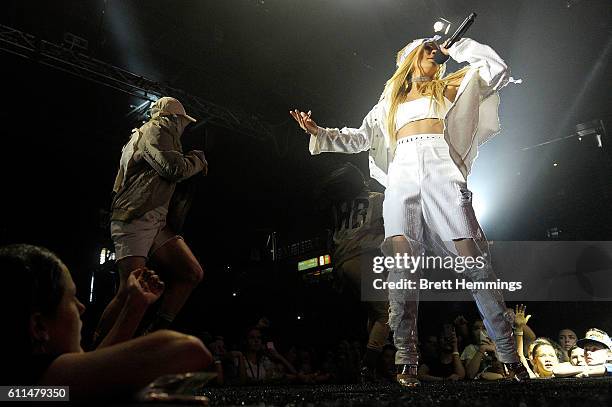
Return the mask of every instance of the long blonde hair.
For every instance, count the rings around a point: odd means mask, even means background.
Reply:
[[[395,123],[398,106],[406,100],[413,84],[410,80],[417,65],[421,70],[421,57],[422,57],[425,43],[423,43],[407,55],[405,59],[401,61],[404,49],[400,50],[397,55],[397,62],[399,66],[391,78],[386,82],[383,97],[387,99],[388,105],[388,113],[386,123],[386,127],[392,143],[395,144],[397,131]],[[448,84],[458,85],[465,75],[469,67],[463,68],[444,77],[445,65],[442,65],[436,72],[431,81],[419,83],[415,83],[421,96],[430,96],[430,109],[434,102],[437,108],[444,105],[444,89]]]

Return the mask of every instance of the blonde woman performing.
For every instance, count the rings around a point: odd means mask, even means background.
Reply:
[[[415,256],[423,254],[426,248],[438,253],[477,257],[487,255],[487,242],[475,216],[472,204],[472,194],[467,187],[466,181],[479,146],[500,130],[498,116],[499,90],[511,80],[506,64],[491,48],[468,38],[461,39],[448,49],[435,43],[435,38],[412,41],[398,53],[395,73],[387,82],[380,100],[366,116],[360,128],[346,128],[340,129],[319,127],[308,113],[296,110],[289,113],[310,136],[309,149],[312,155],[324,152],[358,153],[369,150],[370,175],[386,188],[383,209],[385,240],[381,248],[386,255],[405,254]],[[404,386],[418,386],[417,373],[418,356],[417,341],[418,290],[389,290],[390,313],[389,324],[394,333],[394,341],[396,348],[397,381]],[[483,317],[487,331],[496,344],[499,361],[504,362],[509,376],[521,381],[529,376],[519,361],[512,329],[513,313],[507,311],[501,292],[496,290],[472,290],[472,294]],[[445,65],[438,65],[433,57],[439,51],[459,62],[468,62],[469,66],[445,76]],[[494,277],[488,259],[484,268],[467,270],[463,275],[475,281],[489,280]],[[389,272],[389,281],[399,281],[403,278],[414,279],[417,273],[411,274],[408,269],[392,268]]]

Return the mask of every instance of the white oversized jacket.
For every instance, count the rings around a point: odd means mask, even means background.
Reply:
[[[454,102],[444,118],[444,135],[451,157],[466,179],[478,152],[478,147],[500,131],[498,112],[499,100],[498,91],[510,81],[509,68],[493,49],[468,38],[463,38],[449,49],[450,56],[459,63],[468,62],[471,68],[467,72],[460,85]],[[317,136],[310,136],[309,151],[313,155],[325,152],[357,153],[369,150],[369,163],[370,175],[386,188],[388,164],[392,161],[395,151],[395,145],[390,146],[390,138],[385,126],[388,108],[388,101],[382,98],[364,118],[361,128],[325,128],[319,127]]]

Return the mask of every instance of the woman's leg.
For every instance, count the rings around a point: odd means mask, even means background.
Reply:
[[[389,289],[389,326],[393,333],[394,344],[396,348],[395,363],[398,368],[397,380],[402,386],[411,387],[419,384],[416,378],[418,362],[418,336],[417,325],[419,293],[417,284],[414,289]],[[391,241],[392,253],[387,254],[389,250],[384,250],[387,256],[411,257],[421,252],[403,236],[393,236],[387,239]],[[411,272],[413,269],[411,265],[401,265],[405,267],[395,266],[389,270],[388,282],[398,283],[404,281],[413,281],[418,282],[419,272]]]
[[[124,305],[127,294],[126,285],[127,279],[131,272],[139,268],[145,267],[147,258],[138,256],[131,256],[119,260],[117,263],[120,278],[119,287],[114,297],[106,307],[99,321],[94,334],[93,343],[96,347],[108,333],[112,327]]]
[[[512,329],[513,316],[512,311],[507,308],[501,291],[494,289],[476,289],[470,291],[473,297],[481,314],[487,331],[490,336],[496,343],[498,359],[504,363],[515,363],[519,361]],[[496,277],[491,267],[490,260],[488,257],[488,252],[480,245],[472,239],[462,239],[454,241],[455,247],[459,255],[465,257],[469,256],[475,258],[480,256],[484,256],[486,260],[483,268],[474,267],[466,270],[463,274],[473,281],[496,281]]]
[[[158,311],[158,316],[151,326],[147,331],[167,328],[184,305],[189,297],[191,293],[203,278],[203,269],[184,240],[180,236],[175,236],[164,243],[151,254],[151,259],[155,267],[159,266],[163,275],[163,279],[166,286],[161,305]]]

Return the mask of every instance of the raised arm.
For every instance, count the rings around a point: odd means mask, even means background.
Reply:
[[[448,49],[449,55],[456,61],[460,63],[466,62],[470,64],[473,68],[477,69],[479,75],[491,90],[498,90],[507,84],[510,78],[510,72],[508,67],[502,58],[490,47],[468,38],[463,38]]]
[[[133,337],[145,313],[149,306],[159,299],[164,289],[164,283],[160,281],[157,275],[152,271],[145,268],[140,268],[135,270],[128,276],[127,285],[128,295],[125,304],[114,325],[98,347],[99,349],[127,341]]]
[[[143,140],[143,157],[148,164],[162,177],[172,182],[179,182],[192,176],[201,171],[206,171],[207,165],[203,151],[194,151],[184,154],[174,146],[173,137],[169,130],[165,128],[161,123],[151,122],[143,128],[142,142]]]
[[[474,379],[479,372],[481,364],[486,352],[495,352],[495,346],[493,342],[489,339],[484,339],[480,344],[474,354],[473,357],[468,360],[465,366],[465,374],[468,379]]]
[[[538,377],[535,375],[530,367],[528,362],[525,357],[524,350],[523,342],[524,328],[527,324],[528,320],[530,319],[531,315],[525,316],[526,306],[522,305],[516,305],[515,316],[515,327],[514,332],[516,340],[516,346],[520,361],[529,373],[530,378],[534,378]]]

